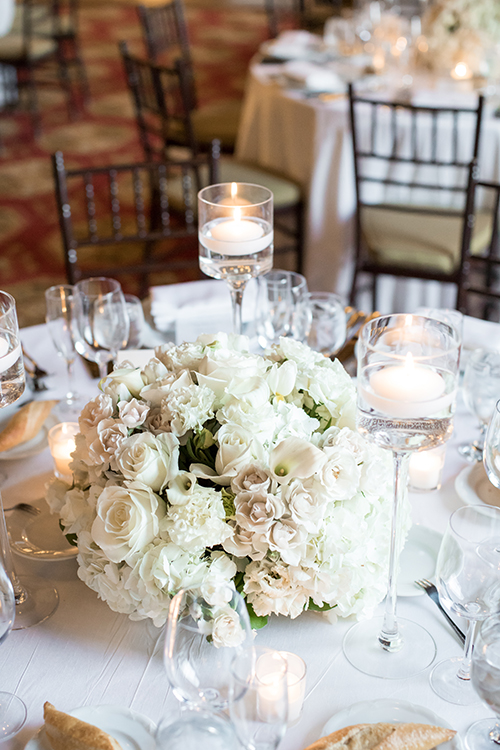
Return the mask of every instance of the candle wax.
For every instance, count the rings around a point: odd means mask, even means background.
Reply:
[[[255,240],[261,238],[264,234],[262,227],[255,222],[243,219],[238,221],[232,220],[223,221],[211,227],[211,234],[213,239],[226,242],[245,242]]]
[[[409,483],[412,488],[423,490],[431,490],[439,488],[441,477],[441,472],[444,464],[445,456],[445,447],[444,445],[432,450],[413,453],[410,458],[409,471]]]
[[[398,401],[406,401],[411,403],[436,400],[445,392],[445,385],[443,377],[435,371],[426,367],[417,365],[412,367],[400,366],[390,366],[377,370],[370,378],[370,386],[374,393],[388,399]]]

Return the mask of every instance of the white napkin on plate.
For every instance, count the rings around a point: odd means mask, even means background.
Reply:
[[[336,93],[344,93],[346,89],[345,83],[342,80],[334,71],[320,67],[310,62],[299,60],[294,60],[284,64],[282,68],[282,74],[291,82],[299,85],[311,91],[322,91]]]
[[[275,39],[264,43],[261,48],[261,53],[285,60],[289,60],[307,57],[312,51],[316,51],[321,41],[318,36],[304,30],[289,30],[283,32]]]
[[[151,314],[158,331],[172,331],[177,343],[193,340],[203,333],[232,332],[232,309],[229,289],[225,281],[213,280],[203,280],[170,285],[150,287],[151,305]],[[254,320],[257,289],[256,280],[251,280],[244,291],[242,321],[247,322]]]

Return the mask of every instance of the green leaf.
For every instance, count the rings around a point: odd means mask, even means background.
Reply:
[[[331,610],[337,606],[336,604],[334,605],[330,605],[326,603],[321,606],[315,604],[312,598],[311,599],[310,597],[309,602],[307,609],[313,611],[322,612],[326,612]]]
[[[260,629],[267,625],[268,620],[268,616],[258,616],[256,615],[252,606],[250,603],[246,602],[246,604],[252,629]]]

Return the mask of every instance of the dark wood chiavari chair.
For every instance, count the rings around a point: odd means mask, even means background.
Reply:
[[[264,0],[264,7],[267,18],[269,38],[275,38],[283,31],[290,29],[303,29],[320,32],[325,22],[330,16],[339,14],[342,9],[343,4],[342,0]]]
[[[351,84],[349,90],[350,114],[357,202],[355,225],[355,266],[349,304],[354,304],[360,290],[361,273],[370,276],[373,309],[377,309],[377,279],[381,274],[454,283],[457,289],[457,302],[463,272],[462,267],[461,238],[466,215],[466,201],[469,170],[478,153],[483,105],[483,99],[479,96],[476,108],[416,106],[405,102],[383,101],[356,95]],[[491,217],[479,211],[470,245],[474,254],[480,253],[486,246]]]

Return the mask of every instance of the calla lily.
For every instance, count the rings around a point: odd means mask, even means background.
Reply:
[[[303,439],[295,437],[289,437],[284,440],[273,449],[270,455],[270,469],[273,476],[280,484],[287,483],[295,478],[304,479],[312,476],[321,469],[324,464],[326,459],[325,455],[320,449]]]
[[[291,393],[295,385],[297,377],[297,365],[295,361],[291,360],[287,360],[282,365],[274,364],[269,371],[267,375],[268,384],[272,392],[279,397],[286,397]]]

